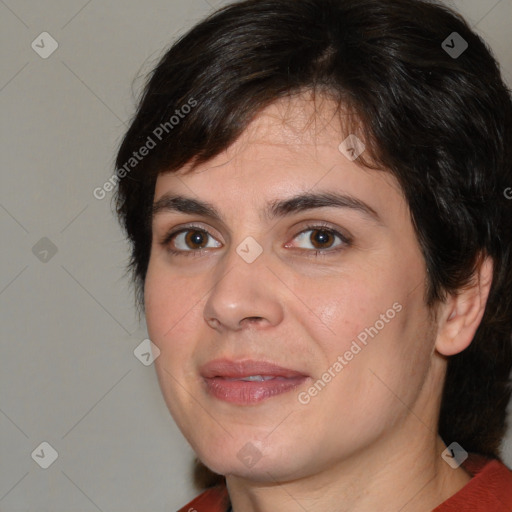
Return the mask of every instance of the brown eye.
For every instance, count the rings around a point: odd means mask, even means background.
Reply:
[[[205,247],[207,243],[208,237],[209,236],[206,232],[197,230],[190,230],[185,233],[184,241],[187,246],[192,249],[201,249]]]
[[[329,248],[334,242],[335,238],[332,232],[322,229],[315,229],[311,231],[310,240],[313,245],[317,249],[322,249]]]
[[[295,237],[299,244],[295,246],[302,249],[308,249],[311,251],[320,251],[333,252],[336,250],[350,245],[350,240],[335,230],[321,226],[310,226]],[[339,243],[336,243],[336,239],[338,239]]]
[[[164,239],[163,244],[170,252],[175,254],[184,253],[191,253],[198,252],[205,248],[212,248],[221,247],[222,244],[216,241],[211,234],[202,229],[197,229],[187,228],[170,234]]]

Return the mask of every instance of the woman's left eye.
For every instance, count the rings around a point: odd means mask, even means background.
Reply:
[[[302,247],[300,248],[309,249],[318,252],[326,251],[327,252],[332,251],[341,246],[347,246],[350,244],[350,240],[340,233],[333,229],[321,226],[310,226],[293,238],[306,243],[306,247]],[[334,245],[337,238],[341,242],[336,245]],[[290,247],[290,244],[286,244],[286,247]]]

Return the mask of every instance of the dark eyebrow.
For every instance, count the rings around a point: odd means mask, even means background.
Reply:
[[[312,209],[328,207],[335,208],[348,208],[356,211],[379,224],[383,224],[379,214],[370,206],[364,202],[350,195],[330,192],[322,192],[318,193],[303,193],[287,199],[268,202],[264,215],[269,221],[279,217],[284,217]],[[152,211],[153,217],[161,212],[175,212],[187,214],[204,216],[222,222],[222,216],[211,203],[179,195],[172,195],[166,194],[153,204]]]

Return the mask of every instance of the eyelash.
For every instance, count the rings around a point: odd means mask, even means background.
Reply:
[[[312,230],[316,230],[328,233],[337,237],[341,240],[342,244],[336,248],[332,249],[317,250],[305,249],[298,249],[304,252],[309,253],[307,257],[325,257],[339,252],[352,245],[351,239],[325,224],[313,224],[307,226],[293,237],[293,239],[306,232]],[[190,225],[186,227],[170,233],[165,236],[161,243],[169,253],[176,256],[197,257],[210,249],[192,249],[187,251],[171,249],[170,246],[171,241],[178,235],[190,231],[195,231],[206,234],[210,237],[216,238],[205,229],[198,226]]]

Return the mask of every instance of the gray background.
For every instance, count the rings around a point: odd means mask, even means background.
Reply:
[[[136,511],[159,512],[176,510],[195,495],[189,476],[192,453],[171,418],[160,395],[153,366],[144,366],[134,355],[134,350],[146,337],[145,325],[135,315],[130,286],[123,273],[128,250],[111,211],[110,194],[103,200],[94,199],[92,191],[112,175],[114,154],[132,113],[143,80],[134,78],[148,72],[172,41],[222,2],[211,0],[89,1],[79,0],[0,0],[1,51],[0,98],[2,114],[1,151],[0,224],[2,231],[0,287],[1,334],[0,385],[0,511]],[[454,3],[487,39],[503,66],[506,79],[512,84],[512,42],[509,29],[512,18],[512,0],[461,0]],[[45,440],[58,452],[58,457],[48,469],[42,469],[30,455]],[[58,50],[43,60],[30,45],[45,30],[58,42]],[[506,461],[512,465],[512,435],[505,444]],[[38,449],[39,461],[48,460],[49,452]]]

